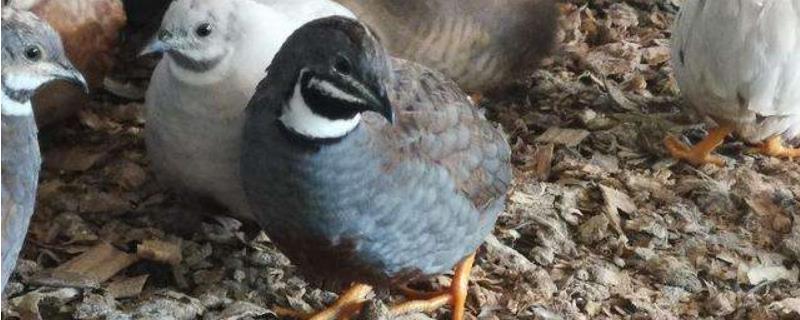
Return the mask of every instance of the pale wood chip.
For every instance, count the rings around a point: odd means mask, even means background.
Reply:
[[[608,209],[610,211],[618,212],[616,210],[621,210],[627,213],[634,213],[637,211],[637,207],[628,195],[616,189],[604,185],[600,185],[601,190]]]
[[[530,272],[536,270],[538,267],[526,257],[516,250],[508,246],[503,243],[493,235],[489,235],[485,240],[485,247],[487,251],[487,256],[492,257],[496,257],[498,261],[497,262],[520,272]]]
[[[91,150],[85,147],[69,147],[53,150],[46,154],[45,159],[46,166],[49,168],[68,171],[82,172],[88,170],[99,161],[107,156],[108,154],[107,150],[99,151]]]
[[[554,127],[551,127],[535,140],[540,143],[549,143],[563,145],[569,147],[574,147],[581,143],[590,133],[589,131],[581,129],[570,129]]]
[[[541,181],[546,181],[549,177],[551,173],[552,164],[554,148],[554,144],[548,144],[539,146],[533,156],[533,167],[535,176]]]
[[[613,225],[615,230],[619,233],[620,237],[625,235],[621,226],[621,219],[619,214],[619,210],[629,213],[634,213],[638,210],[636,206],[628,195],[613,188],[603,185],[599,185],[606,205],[605,215],[607,214]]]
[[[790,297],[792,298],[787,298],[780,301],[776,301],[769,305],[769,308],[778,312],[787,317],[785,318],[790,320],[789,316],[800,317],[800,298],[794,297]]]
[[[146,240],[137,246],[137,255],[142,258],[175,266],[179,265],[182,260],[181,246],[179,241],[175,242],[170,242],[159,240]]]
[[[32,282],[39,284],[60,287],[70,287],[97,288],[102,283],[106,281],[122,270],[126,268],[139,260],[137,256],[120,251],[110,244],[105,242],[101,242],[94,247],[53,269],[43,271],[33,277]]]
[[[792,226],[792,222],[788,215],[785,212],[783,208],[774,203],[767,193],[762,193],[760,194],[752,195],[745,198],[745,201],[750,208],[760,217],[763,225],[777,232],[784,233],[790,233]]]
[[[109,283],[106,289],[107,292],[116,299],[137,297],[143,289],[146,282],[150,275],[144,274],[146,275],[142,275],[130,278],[126,278]]]
[[[16,311],[21,319],[34,319],[38,320],[43,319],[39,306],[42,301],[47,300],[57,301],[58,303],[63,304],[73,300],[79,296],[79,290],[72,288],[62,288],[58,289],[46,288],[40,288],[35,290],[14,298],[9,301],[12,309]],[[4,299],[4,309],[3,313],[5,318],[6,314],[5,305],[6,301]]]

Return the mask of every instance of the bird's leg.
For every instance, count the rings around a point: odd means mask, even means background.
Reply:
[[[675,158],[686,161],[694,165],[698,166],[709,163],[719,166],[724,166],[724,160],[718,156],[712,155],[712,152],[724,141],[725,137],[734,130],[733,124],[723,124],[710,130],[708,135],[703,140],[692,147],[685,145],[675,137],[670,135],[664,139],[664,143],[669,153]]]
[[[782,139],[780,135],[775,136],[771,137],[766,140],[756,148],[756,151],[760,153],[768,156],[777,157],[785,157],[791,159],[798,157],[800,157],[800,148],[788,148],[784,146]]]
[[[448,303],[452,304],[452,320],[463,320],[464,318],[469,277],[475,258],[475,254],[471,254],[456,266],[454,277],[448,291],[436,295],[424,300],[411,300],[392,307],[390,310],[391,316],[397,316],[414,312],[431,312],[439,308]],[[412,296],[420,294],[412,292]]]
[[[469,96],[469,100],[476,106],[480,105],[484,97],[483,94],[475,92],[476,93],[471,93]]]
[[[364,284],[356,283],[343,293],[339,297],[335,303],[327,308],[318,312],[311,314],[307,314],[293,310],[282,308],[275,308],[276,314],[282,317],[289,317],[310,320],[322,320],[349,319],[358,313],[362,308],[368,294],[372,291],[372,287]]]
[[[443,293],[450,292],[449,288],[444,290],[439,290],[430,292],[422,291],[410,288],[406,285],[402,285],[397,288],[403,295],[406,299],[413,300],[427,300],[443,294]]]

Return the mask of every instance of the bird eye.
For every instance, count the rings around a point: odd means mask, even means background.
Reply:
[[[33,45],[31,45],[25,49],[24,54],[27,59],[34,62],[40,60],[42,56],[42,50],[39,46]]]
[[[206,37],[210,35],[212,33],[213,29],[212,25],[209,23],[200,23],[195,30],[195,34],[200,37]]]
[[[344,75],[348,75],[351,73],[352,69],[351,63],[346,58],[339,56],[334,64],[334,70],[339,73]]]

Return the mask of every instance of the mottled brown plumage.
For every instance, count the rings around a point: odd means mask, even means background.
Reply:
[[[504,196],[510,182],[510,171],[500,162],[507,162],[508,158],[502,159],[495,156],[510,153],[500,132],[487,122],[483,114],[473,106],[456,83],[442,75],[420,64],[401,59],[393,59],[394,81],[390,98],[395,111],[397,120],[394,126],[382,126],[387,132],[380,133],[386,136],[395,137],[391,140],[403,145],[396,146],[401,155],[406,152],[446,167],[462,193],[468,197],[476,208],[485,208],[492,202]],[[487,166],[483,161],[499,161],[495,165]]]
[[[554,1],[550,0],[335,0],[354,12],[359,19],[374,29],[392,55],[420,63],[441,71],[468,91],[478,92],[506,85],[530,73],[553,47],[557,13]]]

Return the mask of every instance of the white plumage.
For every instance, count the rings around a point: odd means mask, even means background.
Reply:
[[[181,49],[186,56],[212,59],[223,56],[218,64],[209,70],[200,71],[185,69],[168,54],[161,61],[153,74],[146,97],[146,142],[152,166],[159,177],[170,186],[193,194],[212,198],[226,206],[237,216],[250,219],[251,215],[245,201],[239,174],[239,159],[244,110],[258,83],[264,76],[272,58],[287,37],[304,23],[323,16],[336,15],[353,16],[350,12],[339,5],[326,0],[233,0],[229,1],[207,0],[176,0],[165,15],[161,28],[176,29],[179,37],[183,31],[191,32],[198,23],[213,16],[217,21],[213,32],[230,32],[230,36],[207,39],[207,46],[200,40],[191,40]]]
[[[675,23],[673,38],[672,61],[681,91],[688,101],[699,113],[712,119],[718,124],[730,123],[736,134],[749,143],[760,143],[771,137],[781,135],[786,139],[792,139],[800,135],[800,0],[691,0],[686,2]]]

